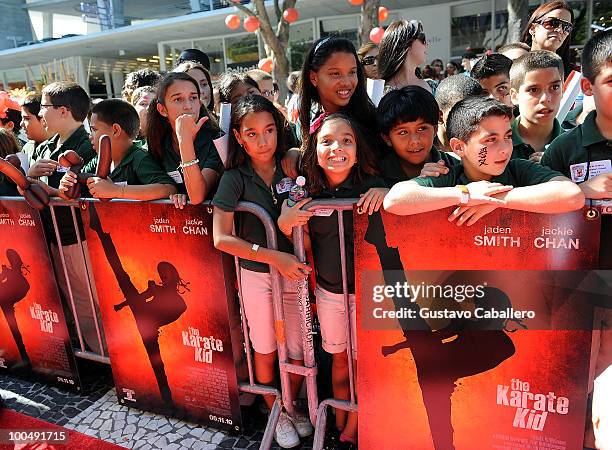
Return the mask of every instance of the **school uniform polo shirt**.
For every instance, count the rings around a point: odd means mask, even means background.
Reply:
[[[552,142],[542,157],[541,164],[562,173],[577,183],[584,182],[589,168],[589,178],[601,173],[612,172],[612,141],[605,138],[599,130],[596,124],[597,111],[592,111],[587,116],[582,124],[560,136]],[[600,269],[612,269],[612,216],[603,214],[600,249]]]
[[[215,146],[213,140],[222,136],[223,132],[214,132],[208,129],[202,128],[197,134],[194,142],[195,156],[199,161],[198,165],[200,169],[209,168],[215,171],[220,175],[223,171],[223,164]],[[163,141],[163,169],[175,182],[178,188],[178,192],[182,194],[187,194],[182,171],[179,167],[181,163],[181,155],[173,149],[172,140],[172,134],[168,132]]]
[[[515,119],[511,125],[512,131],[513,155],[512,153],[511,159],[528,159],[535,151],[533,147],[523,141],[519,133],[518,124],[519,126],[520,116]],[[564,132],[564,131],[556,118],[554,120],[551,140],[548,145],[555,139]]]
[[[293,254],[293,245],[278,228],[277,221],[281,213],[283,201],[288,198],[289,191],[293,185],[293,180],[284,173],[281,164],[282,155],[276,155],[276,170],[274,174],[272,185],[268,186],[254,170],[249,160],[239,167],[225,171],[221,179],[216,193],[212,201],[213,205],[227,212],[234,212],[240,201],[252,202],[264,208],[273,219],[276,229],[278,250]],[[259,219],[254,214],[243,212],[235,213],[236,235],[250,243],[267,247],[267,242],[265,228]],[[270,272],[267,264],[248,260],[240,259],[240,266],[245,269],[257,272]]]
[[[492,178],[489,182],[495,182],[516,187],[522,187],[534,185],[546,182],[556,177],[564,176],[562,174],[549,168],[528,160],[522,159],[509,160],[503,173]],[[428,187],[453,187],[459,185],[465,185],[472,182],[465,173],[463,164],[452,166],[448,173],[435,177],[415,178],[412,180],[421,186]]]
[[[343,294],[342,275],[342,269],[340,255],[340,242],[338,228],[338,212],[334,211],[330,216],[314,216],[310,218],[309,223],[310,236],[315,266],[316,281],[320,287],[330,292],[338,294]],[[316,199],[353,198],[358,198],[372,187],[387,187],[385,180],[379,177],[371,177],[361,184],[354,184],[350,178],[334,189],[327,189],[316,195]],[[355,293],[353,214],[352,210],[345,210],[343,214],[345,249],[347,273],[347,285],[349,293]]]
[[[19,196],[16,184],[11,180],[3,174],[0,174],[0,196]]]
[[[410,179],[401,166],[401,162],[399,157],[393,149],[389,149],[387,153],[380,163],[381,176],[386,182],[388,187],[391,187],[397,183],[403,181]],[[430,162],[437,162],[441,160],[445,162],[447,168],[460,163],[459,159],[452,156],[446,152],[441,152],[434,147],[433,146],[425,163]]]
[[[116,183],[125,183],[128,185],[170,184],[175,185],[171,177],[161,168],[152,155],[142,149],[139,144],[135,142],[123,158],[118,166],[113,169],[109,176],[112,181]],[[84,173],[95,173],[98,158],[96,156],[83,170]]]
[[[58,133],[48,140],[44,142],[36,149],[37,159],[50,159],[56,161],[63,152],[67,150],[74,150],[83,158],[85,165],[96,156],[95,151],[84,126],[80,126],[69,138],[58,147],[59,135]],[[57,219],[58,226],[62,246],[77,244],[77,236],[75,231],[71,212],[69,207],[54,207],[55,214]],[[49,208],[45,208],[41,213],[47,235],[51,242],[56,242],[56,238],[52,223],[51,213]],[[48,177],[42,177],[39,179],[54,188],[58,188],[65,171],[57,171]],[[76,214],[79,229],[81,230],[81,238],[84,239],[84,233],[80,214]]]

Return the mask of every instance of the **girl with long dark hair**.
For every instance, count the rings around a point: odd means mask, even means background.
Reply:
[[[421,22],[414,20],[399,20],[392,23],[386,30],[380,45],[378,57],[378,70],[381,78],[386,81],[387,86],[394,88],[399,88],[409,85],[419,86],[431,92],[432,90],[428,83],[417,75],[418,67],[426,62],[427,50],[426,39]]]
[[[359,60],[354,46],[348,39],[330,36],[320,39],[313,44],[304,61],[301,72],[301,94],[299,112],[302,142],[307,142],[312,120],[324,113],[329,114],[342,112],[354,118],[368,131],[375,135],[376,129],[375,108],[366,91],[366,80],[362,66]]]
[[[281,231],[294,225],[306,223],[312,213],[299,210],[309,199],[305,199],[290,208],[286,200],[294,181],[284,173],[280,162],[287,148],[285,120],[274,104],[261,95],[247,95],[237,101],[232,110],[231,129],[229,138],[227,167],[214,198],[213,235],[215,248],[240,258],[240,276],[244,311],[249,327],[249,337],[254,349],[255,376],[260,384],[273,385],[275,381],[275,363],[277,358],[270,267],[275,267],[282,276],[282,296],[288,359],[293,364],[303,365],[303,356],[299,309],[297,299],[297,280],[306,278],[311,269],[295,257],[290,239]],[[299,444],[299,437],[309,436],[313,430],[309,418],[300,413],[292,417],[282,412],[276,426],[275,438],[281,447],[290,448]],[[278,250],[267,249],[266,230],[260,220],[251,214],[235,212],[239,201],[253,202],[264,208],[278,224]],[[302,380],[301,376],[291,375],[291,389],[293,398],[297,397]],[[263,396],[266,403],[272,408],[274,396]]]
[[[148,108],[146,134],[149,151],[177,184],[180,193],[170,197],[178,208],[184,206],[188,197],[191,204],[198,204],[205,200],[214,190],[224,167],[215,146],[213,140],[221,136],[221,131],[210,118],[200,99],[200,89],[197,81],[186,73],[180,72],[173,72],[164,76],[158,84],[156,96]]]

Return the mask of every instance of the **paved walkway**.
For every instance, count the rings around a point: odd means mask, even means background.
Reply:
[[[84,391],[77,394],[46,385],[33,378],[12,376],[4,374],[0,375],[0,394],[5,400],[6,406],[17,411],[130,449],[149,450],[154,449],[177,450],[182,449],[205,450],[228,449],[258,449],[266,421],[266,415],[259,411],[258,401],[252,406],[242,410],[244,430],[244,435],[233,436],[212,427],[203,427],[196,424],[162,416],[120,405],[117,401],[109,367],[101,364],[79,360],[79,369]],[[296,449],[311,450],[311,438]],[[280,448],[274,444],[273,449]]]

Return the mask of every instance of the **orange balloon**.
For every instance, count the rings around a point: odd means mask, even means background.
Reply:
[[[286,22],[291,23],[295,22],[298,18],[298,11],[294,8],[287,8],[283,13],[283,17]]]
[[[260,24],[258,19],[254,16],[250,16],[246,18],[245,17],[243,24],[244,29],[249,32],[253,32],[257,30],[258,29]]]
[[[349,3],[353,6],[359,6],[363,4],[363,0],[348,0]]]
[[[383,22],[386,20],[387,20],[389,13],[387,8],[383,6],[380,6],[378,10],[378,16],[379,22]]]
[[[273,62],[272,58],[262,58],[258,63],[258,68],[268,73],[271,73],[273,69]]]
[[[234,14],[230,14],[226,16],[225,21],[226,26],[231,29],[237,29],[240,25],[240,18],[238,15]]]
[[[374,27],[370,32],[369,36],[371,41],[377,44],[379,44],[381,41],[383,37],[385,31],[384,28],[380,27]]]

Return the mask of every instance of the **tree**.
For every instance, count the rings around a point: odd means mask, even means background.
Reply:
[[[506,43],[520,42],[521,34],[523,29],[527,22],[529,15],[529,9],[528,0],[508,0],[508,31],[506,39]]]
[[[379,25],[378,12],[381,1],[379,0],[365,0],[361,6],[361,13],[359,29],[359,42],[361,46],[371,40],[369,36],[371,30]]]
[[[287,53],[290,23],[283,19],[283,13],[290,8],[294,8],[297,0],[283,0],[281,5],[279,0],[274,0],[274,10],[276,21],[276,25],[273,24],[267,11],[264,4],[264,0],[252,0],[249,6],[244,5],[239,2],[224,0],[227,5],[234,6],[247,15],[255,17],[259,20],[259,32],[264,42],[266,56],[272,58],[273,62],[273,77],[279,86],[281,99],[286,96],[287,90],[285,81],[289,73],[289,62]]]

